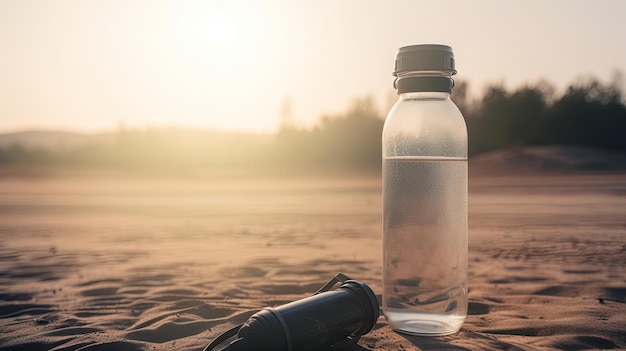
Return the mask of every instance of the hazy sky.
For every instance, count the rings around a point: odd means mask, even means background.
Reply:
[[[46,129],[84,131],[114,130],[122,123],[127,127],[191,126],[224,130],[274,131],[279,127],[282,102],[289,98],[295,123],[311,126],[322,114],[340,113],[357,97],[372,96],[381,110],[386,110],[393,95],[391,73],[396,48],[421,43],[441,43],[453,46],[459,73],[456,77],[470,82],[472,90],[477,93],[489,83],[502,82],[509,88],[544,78],[561,89],[579,77],[592,75],[608,83],[616,69],[626,73],[626,1],[519,0],[475,1],[368,1],[360,0],[260,1],[42,0],[0,0],[0,132],[28,129]]]

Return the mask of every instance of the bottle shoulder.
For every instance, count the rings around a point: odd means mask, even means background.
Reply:
[[[448,98],[425,98],[421,96],[417,98],[408,98],[400,99],[392,108],[385,121],[382,134],[383,144],[383,153],[385,157],[424,156],[436,156],[467,157],[467,129],[465,120],[457,106]]]
[[[466,123],[461,112],[455,103],[450,98],[436,98],[418,97],[416,98],[407,98],[399,99],[392,107],[387,116],[387,122],[391,119],[404,119],[402,118],[419,119],[425,118],[432,119],[447,119],[458,120],[459,123]]]

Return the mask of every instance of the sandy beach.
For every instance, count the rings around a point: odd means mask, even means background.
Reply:
[[[163,177],[71,174],[41,177],[16,177],[0,176],[0,350],[200,350],[218,335],[265,306],[275,306],[309,296],[338,271],[368,284],[379,295],[381,290],[381,181],[378,176],[262,177]],[[558,350],[626,349],[626,173],[473,176],[470,170],[469,213],[469,316],[458,335],[434,338],[402,336],[390,330],[382,315],[372,331],[350,350]]]

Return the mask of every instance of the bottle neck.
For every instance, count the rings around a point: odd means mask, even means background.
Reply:
[[[398,77],[394,83],[394,85],[399,94],[410,92],[442,92],[451,93],[455,82],[449,76],[441,75],[413,75],[415,76]]]

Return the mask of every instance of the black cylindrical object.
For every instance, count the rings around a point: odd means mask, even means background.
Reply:
[[[372,290],[364,283],[353,280],[346,280],[336,290],[328,291],[274,308],[266,308],[250,317],[238,331],[237,338],[224,350],[233,351],[305,351],[330,349],[337,350],[351,345],[357,341],[359,337],[372,329],[379,316],[379,304]]]

